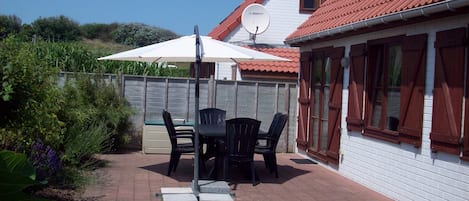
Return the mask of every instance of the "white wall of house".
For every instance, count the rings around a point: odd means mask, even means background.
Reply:
[[[449,200],[458,201],[469,200],[469,162],[460,160],[458,156],[446,154],[442,152],[433,153],[430,148],[430,135],[432,120],[432,107],[433,101],[432,94],[434,79],[435,50],[433,45],[436,37],[436,32],[459,27],[467,27],[469,14],[465,15],[436,20],[360,35],[327,42],[317,43],[302,47],[302,51],[329,46],[345,46],[347,55],[349,54],[350,46],[354,44],[365,43],[369,40],[401,35],[412,35],[424,33],[428,33],[426,82],[424,110],[422,144],[421,148],[416,148],[412,145],[403,143],[395,144],[364,136],[357,132],[346,130],[346,124],[348,97],[349,68],[345,69],[343,91],[343,98],[340,151],[341,155],[339,167],[336,171],[342,175],[396,200]]]
[[[285,38],[291,33],[303,22],[311,15],[299,13],[299,8],[300,0],[265,0],[263,4],[270,15],[270,24],[268,29],[263,33],[256,36],[256,44],[266,44],[278,46],[286,45],[284,43]],[[249,34],[240,24],[226,37],[224,41],[239,44],[253,44]],[[220,65],[220,69],[215,69],[222,75],[230,75],[227,79],[231,79],[231,74],[232,72],[231,67],[234,63]],[[239,69],[238,71],[237,80],[241,80]]]
[[[229,62],[230,63],[224,62],[219,62],[215,64],[215,70],[214,79],[219,80],[232,80],[232,65],[235,65],[235,63]],[[239,80],[238,78],[235,80]]]
[[[280,45],[284,45],[284,41],[287,36],[291,33],[303,22],[311,15],[299,13],[299,0],[265,0],[263,4],[266,9],[270,15],[270,24],[268,28],[264,33],[257,35],[256,39],[256,43],[261,44]],[[232,32],[229,35],[226,39],[226,41],[240,43],[245,43],[252,44],[249,33],[240,25]]]

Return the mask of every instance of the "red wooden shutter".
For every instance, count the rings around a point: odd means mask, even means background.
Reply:
[[[436,50],[435,69],[435,75],[433,99],[432,129],[430,134],[431,144],[431,149],[435,151],[441,151],[454,154],[460,154],[460,148],[461,125],[462,113],[463,88],[464,84],[464,53],[465,27],[456,29],[438,32],[436,33],[435,52]]]
[[[311,62],[312,52],[302,52],[300,56],[300,66],[299,97],[298,104],[299,102],[298,121],[298,136],[296,141],[298,149],[302,150],[306,150],[307,146],[307,138],[309,118],[308,117],[309,98],[310,84],[310,78]]]
[[[462,159],[468,161],[469,161],[469,53],[467,54],[466,73],[466,91],[464,99],[465,99],[465,111],[464,118],[465,116],[464,123],[464,133],[463,146],[463,150]],[[466,51],[469,51],[469,45],[467,46],[466,47]]]
[[[363,129],[363,104],[364,82],[364,77],[366,50],[366,44],[358,44],[353,46],[352,44],[349,56],[350,58],[350,72],[348,92],[348,111],[346,119],[347,123],[347,130],[360,131],[360,133]]]
[[[340,132],[341,122],[342,95],[343,77],[343,69],[341,66],[341,60],[344,55],[345,47],[339,47],[333,49],[330,53],[329,57],[331,58],[331,66],[330,89],[330,95],[328,103],[329,110],[328,119],[328,140],[327,153],[328,161],[335,164],[339,163]]]
[[[422,138],[424,93],[426,58],[427,37],[426,33],[421,35],[409,36],[405,38],[402,47],[402,56],[401,88],[400,107],[400,118],[398,132],[399,130],[399,141],[415,145],[416,147],[420,147]]]

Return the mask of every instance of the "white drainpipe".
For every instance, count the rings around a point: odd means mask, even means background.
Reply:
[[[333,35],[355,30],[362,28],[369,27],[380,24],[384,24],[400,20],[405,20],[416,17],[425,16],[429,16],[433,14],[445,11],[453,11],[458,8],[469,6],[469,0],[448,0],[416,8],[403,11],[382,16],[361,21],[322,31],[314,33],[304,36],[285,41],[285,43],[290,44],[297,43]]]

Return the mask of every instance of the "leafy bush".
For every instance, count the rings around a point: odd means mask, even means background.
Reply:
[[[85,24],[80,26],[80,28],[84,37],[90,39],[99,39],[107,42],[112,41],[112,34],[111,34],[114,30],[118,28],[118,24],[117,23],[105,24],[92,23],[88,24]]]
[[[64,105],[63,109],[60,113],[61,119],[67,123],[67,127],[65,143],[65,154],[64,159],[73,165],[84,164],[83,161],[87,159],[96,153],[118,149],[122,143],[121,139],[125,138],[131,125],[129,118],[134,113],[133,109],[129,106],[125,98],[120,96],[113,83],[106,83],[102,75],[90,76],[82,74],[76,74],[75,78],[67,80],[64,86],[64,96],[68,100]]]
[[[60,67],[66,64],[71,66],[94,65],[96,61],[87,49],[76,44],[60,43],[29,43],[23,42],[14,37],[10,37],[0,42],[0,150],[6,149],[28,154],[37,172],[37,179],[46,180],[50,183],[74,187],[84,180],[80,175],[82,169],[96,165],[92,157],[95,154],[115,150],[129,139],[128,130],[130,126],[129,116],[134,113],[124,98],[120,96],[114,83],[108,83],[104,80],[102,75],[90,76],[79,74],[74,78],[67,81],[63,88],[59,88],[57,82]],[[9,178],[3,178],[4,171],[0,177],[0,183]]]
[[[164,41],[170,40],[178,37],[178,35],[171,31],[142,24],[138,23],[131,23],[129,24],[122,24],[115,30],[112,33],[115,42],[128,45],[141,47],[147,45]]]
[[[63,101],[62,97],[56,83],[58,69],[47,65],[42,57],[42,50],[36,46],[28,45],[10,37],[4,40],[0,44],[0,97],[0,111],[2,111],[0,115],[0,147],[18,150],[28,150],[34,140],[40,138],[47,144],[57,149],[62,142],[64,125],[57,117],[57,112],[59,111]]]
[[[37,19],[31,24],[34,31],[37,36],[44,40],[56,42],[61,41],[77,41],[81,39],[81,35],[80,28],[78,23],[65,16],[61,15],[61,16],[42,18]]]
[[[4,15],[0,15],[0,40],[4,39],[5,38],[9,35],[12,34],[16,34],[20,32],[21,30],[21,19],[15,15],[10,15],[8,16]]]

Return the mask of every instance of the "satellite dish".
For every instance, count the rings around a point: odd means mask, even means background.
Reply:
[[[269,26],[270,22],[270,16],[264,6],[260,4],[254,3],[255,4],[251,4],[244,9],[242,13],[241,20],[242,26],[250,33],[255,35],[260,34],[266,31]]]

